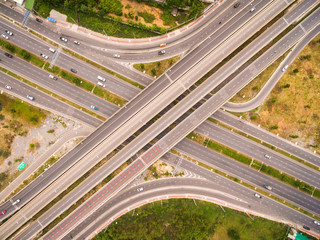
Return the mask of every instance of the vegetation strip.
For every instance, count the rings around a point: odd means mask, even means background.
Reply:
[[[320,199],[320,191],[312,186],[299,180],[297,180],[293,177],[269,166],[245,155],[239,153],[211,139],[209,141],[208,138],[201,135],[197,133],[192,132],[186,137],[204,146],[206,146],[220,153],[251,167],[254,168],[283,182],[286,183],[299,190],[305,192],[309,194],[313,193],[313,196]]]
[[[92,83],[85,80],[72,74],[67,71],[56,66],[49,68],[49,63],[44,61],[39,57],[15,45],[4,40],[0,39],[0,46],[5,49],[6,49],[12,53],[14,53],[21,58],[37,66],[46,70],[55,74],[76,85],[81,88],[93,93],[98,96],[120,107],[122,107],[128,101],[123,98],[118,96],[117,95],[99,87],[98,87]]]
[[[119,74],[111,70],[106,68],[107,67],[102,66],[97,63],[86,58],[68,49],[64,48],[63,49],[64,51],[81,60],[89,64],[106,72],[136,87],[141,89],[142,90],[146,87],[134,81]]]
[[[175,155],[182,156],[186,159],[206,169],[216,173],[231,180],[240,184],[257,192],[271,198],[276,201],[289,207],[297,211],[310,217],[315,219],[320,220],[320,217],[317,216],[286,201],[276,196],[272,195],[272,193],[264,191],[264,190],[257,188],[254,186],[244,181],[230,175],[224,172],[214,168],[208,165],[183,154],[173,149],[169,151]]]
[[[223,123],[215,119],[211,118],[208,119],[208,120],[224,128],[232,131],[255,142],[273,150],[302,164],[315,170],[320,171],[320,168],[317,166],[310,163],[309,162],[302,159],[285,151],[274,146],[259,139],[248,134]]]
[[[84,112],[101,120],[105,122],[106,118],[95,113],[91,111],[64,98],[42,87],[28,80],[23,78],[16,74],[4,68],[0,67],[0,70],[13,77],[45,93],[55,98],[72,106]]]

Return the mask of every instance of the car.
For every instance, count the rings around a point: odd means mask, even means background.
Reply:
[[[80,45],[80,42],[78,41],[74,41],[74,44],[79,45]]]
[[[101,82],[99,82],[99,80],[97,84],[102,87],[106,87],[106,85]]]
[[[240,6],[240,2],[237,2],[234,6],[234,8],[236,8]]]
[[[13,36],[13,33],[7,30],[4,31],[8,34],[8,35]]]
[[[264,185],[264,189],[265,188],[271,191],[272,189],[272,187],[268,185]]]
[[[27,95],[27,98],[32,101],[34,100],[34,97],[33,97],[29,95]]]
[[[114,54],[113,57],[116,58],[120,58],[120,55],[118,54]]]
[[[136,190],[139,192],[143,191],[143,189],[145,188],[141,187]]]
[[[289,65],[285,65],[282,70],[282,72],[285,72],[287,70],[288,66]]]
[[[12,87],[8,85],[5,85],[5,88],[9,90],[13,88]]]
[[[42,53],[40,53],[40,56],[46,59],[50,58]]]
[[[91,104],[91,108],[95,110],[99,110],[98,109],[96,106],[92,105]]]
[[[10,58],[14,57],[10,54],[6,52],[4,53],[5,55],[6,56]]]
[[[264,157],[268,159],[272,159],[270,158],[272,157],[267,154],[265,154]]]
[[[54,52],[55,54],[56,50],[52,48],[49,48],[49,52],[50,50],[53,54]]]
[[[72,68],[70,70],[72,71],[70,72],[77,73],[77,70]]]
[[[60,40],[66,42],[68,41],[67,38],[63,37],[60,37]]]
[[[16,201],[11,204],[14,205],[15,205],[20,202],[20,199],[17,199]]]
[[[261,199],[263,197],[259,194],[255,193],[254,196]]]
[[[315,224],[317,225],[320,226],[320,222],[319,222],[315,220],[313,221],[314,223]]]
[[[254,7],[250,9],[250,13],[251,12],[255,11],[255,7]]]
[[[304,225],[303,224],[303,228],[307,230],[311,230],[310,229],[308,226]]]
[[[4,210],[0,212],[0,215],[4,215],[6,212],[6,210]]]
[[[4,34],[1,34],[2,37],[7,40],[10,38]]]
[[[166,53],[165,50],[162,50],[158,52],[158,55],[164,55]]]
[[[42,19],[36,18],[36,21],[40,23],[44,22],[43,21]]]
[[[54,80],[55,80],[59,79],[53,75],[50,74],[49,77],[50,78]]]

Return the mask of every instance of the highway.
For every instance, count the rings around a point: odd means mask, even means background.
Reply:
[[[98,127],[101,123],[100,120],[73,107],[67,104],[32,87],[10,76],[9,76],[2,72],[0,72],[0,89],[6,92],[34,105],[41,107],[50,111],[59,114],[61,111],[66,116],[70,118],[81,122],[90,126]],[[27,95],[33,96],[36,99],[33,101],[27,100]],[[9,90],[4,87],[8,84],[8,80],[10,83],[11,89]],[[0,53],[2,53],[1,49]]]
[[[140,157],[124,170],[101,190],[94,195],[89,201],[93,201],[95,205],[99,205],[111,196],[118,192],[129,182],[133,179],[130,175],[133,176],[139,174],[149,166],[157,159],[160,157],[173,146],[176,142],[180,140],[180,136],[185,135],[189,132],[196,126],[202,121],[206,119],[212,112],[211,108],[215,105],[211,102],[217,95],[220,101],[216,104],[218,105],[216,109],[227,100],[226,95],[224,98],[219,93],[215,95],[193,113],[198,113],[201,111],[198,117],[191,115],[182,122],[186,124],[180,124],[176,127],[147,151],[143,153]],[[267,63],[270,63],[271,59],[275,59],[279,56],[273,54],[276,48],[279,52],[284,51],[301,38],[303,34],[300,26],[298,26],[268,51],[255,61],[259,62],[257,65],[261,68],[259,61],[268,59]],[[318,18],[318,11],[304,21],[303,27],[308,30],[318,22],[314,20]],[[246,84],[244,79],[250,79],[250,77],[244,76],[240,76],[247,73],[247,71],[245,71],[238,76],[229,83],[236,87],[237,87],[236,83],[241,84]],[[59,224],[58,228],[61,228],[61,223],[70,227],[69,217]],[[79,208],[81,208],[87,204],[91,204],[90,202],[86,202]],[[289,45],[287,39],[291,39],[292,42]],[[83,216],[77,216],[82,219],[85,218],[86,214]],[[94,200],[98,195],[100,200]],[[145,133],[144,131],[137,139]],[[202,110],[205,105],[206,109]],[[74,227],[75,223],[70,226]],[[282,51],[278,50],[282,48]],[[214,77],[220,77],[219,75]],[[186,125],[189,128],[185,128]],[[198,118],[201,116],[201,119]]]
[[[73,84],[61,79],[55,80],[49,78],[49,73],[33,65],[28,63],[17,57],[9,58],[4,56],[4,51],[0,48],[0,55],[3,56],[0,65],[1,66],[16,73],[20,76],[25,78],[34,83],[50,91],[75,103],[92,111],[94,110],[89,107],[92,105],[96,106],[98,108],[97,112],[102,115],[108,117],[112,116],[118,109],[118,107],[110,102],[104,101],[99,97],[95,95],[77,87]],[[9,85],[12,83],[8,80],[5,80],[7,78],[3,78],[3,81],[7,81],[4,83]],[[34,102],[38,101],[35,98]]]
[[[223,107],[225,110],[233,112],[247,112],[252,110],[262,105],[264,101],[268,96],[272,90],[276,85],[282,76],[286,73],[282,71],[282,67],[279,66],[267,82],[255,97],[250,100],[246,102],[242,103],[227,102]],[[305,46],[315,37],[320,33],[319,29],[314,29],[293,48],[284,60],[289,66],[294,61]]]
[[[244,132],[252,136],[272,145],[289,153],[296,156],[317,166],[320,166],[320,156],[311,152],[280,137],[274,134],[256,126],[253,124],[251,124],[246,121],[224,111],[219,110],[213,114],[212,117],[217,120],[234,128]]]
[[[235,203],[238,207],[242,208],[244,204],[238,201],[234,202],[234,197],[254,203],[251,207],[251,211],[255,208],[256,204],[259,204],[255,214],[278,221],[285,221],[301,228],[304,223],[309,226],[319,234],[319,230],[313,228],[314,224],[310,218],[298,213],[297,218],[283,217],[290,212],[295,212],[295,211],[273,201],[266,197],[263,197],[260,202],[256,198],[252,198],[253,192],[236,183],[215,174],[194,164],[189,161],[184,160],[179,164],[180,168],[195,172],[205,179],[187,178],[170,178],[160,179],[133,186],[129,186],[105,204],[62,239],[66,240],[72,238],[83,239],[95,235],[97,230],[102,230],[102,226],[109,224],[117,218],[119,214],[129,209],[131,210],[142,205],[138,203],[150,202],[153,200],[160,200],[162,196],[167,196],[171,194],[176,195],[181,191],[185,190],[184,194],[195,194],[195,192],[188,192],[192,189],[202,189],[208,184],[211,186],[206,189],[207,193],[200,195],[209,197],[216,199],[218,203],[224,206],[223,202]],[[165,161],[173,165],[177,165],[179,158],[171,154],[167,153],[164,157]],[[140,194],[135,190],[143,185],[144,189]],[[225,195],[225,189],[230,189],[229,195]],[[260,207],[267,207],[266,213]],[[164,181],[169,183],[163,187]],[[213,192],[213,190],[221,191],[221,195],[219,192]],[[297,219],[297,222],[292,222],[292,219]],[[176,187],[177,183],[182,185]],[[138,200],[135,198],[144,198]],[[199,186],[197,182],[201,182]]]
[[[116,113],[112,118],[99,128],[91,135],[72,151],[66,155],[63,159],[58,162],[49,169],[41,180],[38,178],[31,184],[26,187],[23,191],[19,193],[21,197],[20,198],[28,199],[36,193],[38,193],[41,189],[49,184],[45,179],[50,179],[51,181],[59,176],[61,172],[65,171],[71,167],[75,162],[90,151],[87,144],[96,145],[111,134],[120,126],[128,119],[132,120],[131,122],[136,122],[140,125],[142,124],[131,118],[146,102],[150,104],[150,100],[145,99],[153,99],[161,93],[163,98],[163,92],[159,90],[164,88],[171,83],[164,74],[164,77],[159,79],[147,89],[150,91],[145,91],[139,95],[124,108],[124,110]],[[203,46],[207,48],[201,52],[199,47],[198,51],[198,55],[193,55],[192,61],[181,61],[170,70],[172,70],[169,75],[170,79],[174,79],[174,73],[178,76],[186,71],[186,67],[194,65],[194,61],[203,58],[203,52],[208,53],[208,47],[212,47],[208,43]],[[112,140],[119,145],[118,139],[127,139],[118,133],[117,135],[113,134]],[[172,93],[168,93],[173,96],[177,95],[175,86],[171,85],[171,89],[175,91]],[[228,33],[232,33],[236,27],[226,29]],[[219,35],[220,38],[214,38],[214,41],[221,42],[221,36]],[[134,132],[126,131],[126,135],[130,136]],[[109,140],[109,149],[114,149]],[[235,24],[238,26],[242,24],[239,20]],[[167,102],[171,102],[171,100],[166,97],[164,97]],[[274,9],[274,12],[278,12],[278,9]],[[230,49],[232,49],[233,45],[229,45]],[[284,7],[287,5],[280,5],[280,7]],[[246,21],[247,16],[242,20]],[[126,115],[125,115],[121,112],[126,112]],[[183,65],[183,69],[179,67]],[[162,101],[158,104],[162,105]],[[271,18],[272,12],[269,15]],[[183,90],[180,87],[179,91]],[[37,183],[40,180],[41,184]],[[213,41],[211,38],[209,42]],[[145,116],[146,116],[142,113],[140,114]],[[125,124],[130,125],[130,123]]]
[[[316,170],[310,168],[294,160],[272,150],[264,146],[238,134],[232,132],[224,128],[206,121],[197,128],[194,131],[199,133],[206,137],[222,144],[230,148],[240,152],[257,160],[267,165],[279,170],[305,182],[310,184],[315,187],[320,188],[320,172]],[[265,153],[272,158],[270,159],[265,157]]]

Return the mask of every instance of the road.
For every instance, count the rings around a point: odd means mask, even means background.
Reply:
[[[219,110],[213,114],[212,117],[217,120],[232,127],[248,134],[287,152],[298,157],[315,165],[320,167],[320,156],[311,152],[280,137],[270,132],[258,127],[253,124],[251,124],[246,121],[224,111]]]
[[[177,95],[177,91],[184,91],[183,87],[176,88],[177,83],[174,84],[168,80],[167,76],[171,79],[175,79],[185,73],[187,68],[194,66],[194,62],[199,59],[203,59],[204,53],[208,54],[209,50],[210,49],[218,44],[212,44],[212,41],[221,42],[223,37],[227,37],[242,24],[247,21],[248,16],[247,9],[242,21],[235,22],[233,27],[230,27],[225,30],[223,35],[221,34],[214,38],[209,39],[202,47],[197,49],[198,54],[192,54],[192,58],[186,58],[182,60],[172,68],[170,74],[161,78],[160,78],[145,91],[139,95],[122,110],[118,112],[108,121],[99,128],[72,151],[68,153],[65,157],[46,171],[46,173],[42,179],[37,179],[29,185],[21,192],[19,197],[26,199],[30,198],[40,191],[50,183],[47,183],[57,178],[60,174],[68,169],[77,161],[90,151],[91,148],[95,146],[108,137],[112,137],[111,141],[113,141],[117,145],[113,145],[108,140],[108,146],[110,150],[112,150],[119,144],[119,140],[127,139],[121,134],[113,134],[117,129],[125,124],[131,127],[141,126],[141,122],[136,121],[136,113],[144,106],[152,101],[155,103],[154,99],[161,94],[165,101],[169,103],[171,102],[170,98],[166,97],[162,89],[166,89],[169,84],[171,93],[165,92],[172,96],[172,101]],[[144,114],[144,112],[140,112],[139,114],[149,118],[154,114],[149,111],[149,117]],[[136,130],[129,131],[127,130],[123,133],[129,136]],[[156,103],[163,106],[162,102],[156,102]],[[229,44],[230,50],[234,47]],[[276,7],[275,12],[280,11]],[[153,111],[159,109],[153,107]],[[271,17],[272,12],[267,14]],[[242,34],[243,38],[247,37]],[[283,7],[287,5],[279,5]],[[144,111],[148,111],[148,109],[144,109]],[[130,119],[129,123],[126,119]],[[264,6],[257,6],[262,8]],[[254,24],[260,24],[259,22]]]
[[[253,79],[247,76],[248,70],[241,73],[229,83],[234,88],[223,90],[229,86],[227,85],[220,91],[212,97],[192,114],[170,132],[144,153],[135,161],[131,164],[101,190],[98,192],[85,203],[78,208],[82,208],[87,204],[93,204],[89,202],[94,200],[94,205],[99,205],[118,192],[131,181],[132,181],[133,177],[142,172],[180,140],[182,135],[185,135],[207,118],[209,116],[217,109],[228,100],[225,93],[234,94],[238,91],[238,88],[246,84],[245,79]],[[254,62],[257,66],[257,71],[259,71],[262,65],[261,62],[267,61],[268,64],[279,56],[274,54],[275,48],[278,53],[286,50],[296,42],[303,36],[302,28],[298,26],[269,50]],[[310,30],[318,21],[318,12],[316,12],[302,23],[305,29]],[[65,225],[73,228],[78,223],[71,224],[68,217],[56,227],[61,230],[63,225]],[[222,78],[219,75],[215,78]],[[199,114],[195,117],[193,114]],[[291,42],[287,40],[291,38]],[[200,89],[205,83],[199,87]],[[144,131],[139,137],[145,133]],[[101,200],[96,200],[97,198]]]
[[[282,71],[283,66],[281,64],[272,75],[265,85],[263,87],[255,97],[250,100],[246,102],[242,103],[227,102],[223,107],[223,109],[233,112],[247,112],[252,110],[262,105],[264,101],[268,96],[272,90],[276,85],[280,79],[280,78],[286,73]],[[319,29],[314,29],[296,45],[283,61],[288,65],[289,65],[294,61],[305,46],[315,37],[320,33]]]

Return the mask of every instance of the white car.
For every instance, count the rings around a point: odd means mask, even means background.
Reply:
[[[20,202],[20,199],[17,199],[16,201],[11,204],[14,205],[15,205]]]
[[[255,7],[254,7],[250,9],[250,13],[251,12],[255,11]]]
[[[254,196],[258,198],[262,198],[263,197],[259,194],[255,193]]]
[[[285,65],[282,70],[282,72],[285,72],[287,70],[288,66],[289,65]]]
[[[74,41],[74,44],[79,45],[80,45],[80,42],[78,41]]]
[[[141,187],[136,190],[139,192],[143,191],[143,189],[145,188]]]
[[[5,85],[5,88],[9,90],[13,88],[12,87],[8,85]]]
[[[13,33],[7,30],[4,31],[8,34],[8,35],[13,36]]]
[[[27,98],[32,101],[34,100],[34,97],[33,97],[29,95],[27,95]]]
[[[46,59],[50,58],[42,53],[40,53],[40,56]]]
[[[10,38],[4,34],[1,34],[2,37],[7,40]]]
[[[101,82],[98,81],[97,85],[98,84],[100,86],[105,88],[107,86]]]
[[[55,80],[59,79],[53,75],[50,74],[49,77],[50,78],[54,80]]]
[[[272,159],[270,158],[272,157],[266,154],[263,156],[268,159]]]
[[[66,42],[68,41],[67,38],[63,37],[60,37],[60,40]]]
[[[120,55],[118,54],[114,54],[113,57],[116,58],[120,58]]]
[[[314,219],[314,224],[318,225],[319,226],[320,226],[320,222],[319,222],[315,220]]]

